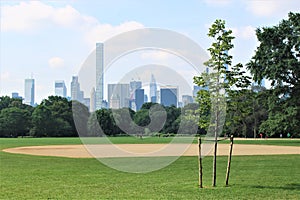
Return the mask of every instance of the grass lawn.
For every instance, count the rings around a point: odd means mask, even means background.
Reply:
[[[300,155],[251,156],[233,156],[229,188],[224,186],[227,157],[218,156],[217,185],[216,189],[211,187],[211,175],[212,157],[204,157],[204,183],[207,188],[203,189],[197,189],[198,168],[197,157],[182,157],[167,167],[157,171],[145,174],[132,174],[117,171],[107,167],[95,159],[87,158],[83,159],[35,156],[14,154],[0,152],[0,199],[122,199],[242,199],[300,199]],[[81,144],[80,138],[19,138],[17,139],[0,139],[0,149],[11,147],[34,145],[69,144]],[[114,143],[130,143],[139,143],[135,140],[153,143],[146,139],[126,138],[114,138]],[[164,140],[166,143],[168,138],[156,138]],[[286,144],[286,140],[281,142]]]

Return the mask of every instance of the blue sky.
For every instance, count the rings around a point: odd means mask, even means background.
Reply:
[[[186,1],[162,0],[145,1],[135,0],[85,1],[68,1],[1,1],[0,67],[0,95],[11,95],[11,92],[18,92],[24,97],[24,79],[33,75],[36,81],[36,102],[40,102],[44,98],[54,94],[54,80],[65,80],[70,96],[70,86],[71,76],[78,73],[83,62],[94,48],[96,42],[103,41],[113,36],[123,32],[140,28],[152,27],[172,30],[185,35],[199,44],[202,48],[207,49],[212,41],[206,36],[210,24],[217,18],[226,20],[227,27],[233,30],[236,39],[234,40],[235,48],[230,52],[234,57],[234,63],[240,62],[244,64],[251,58],[257,45],[255,30],[258,27],[277,25],[281,19],[286,18],[289,11],[300,12],[300,2],[296,0],[257,1],[219,0],[190,0]],[[166,56],[157,57],[157,53],[152,52],[147,56],[157,60],[166,58]]]

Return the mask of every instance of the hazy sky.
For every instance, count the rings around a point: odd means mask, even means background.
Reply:
[[[13,92],[19,92],[20,96],[24,96],[24,79],[33,75],[36,83],[36,102],[39,103],[42,99],[54,94],[54,80],[65,80],[70,97],[70,84],[72,75],[78,74],[82,64],[95,47],[95,43],[104,41],[113,36],[123,32],[140,28],[152,27],[172,30],[185,35],[199,44],[204,50],[210,46],[211,41],[207,36],[208,27],[218,18],[226,20],[227,27],[233,30],[236,39],[234,40],[235,48],[230,52],[234,57],[234,63],[240,62],[244,64],[251,58],[257,45],[255,30],[258,27],[277,25],[281,19],[286,18],[289,11],[300,12],[300,1],[296,0],[260,0],[256,1],[222,0],[190,0],[186,1],[160,0],[143,1],[139,0],[128,0],[90,1],[86,0],[54,1],[0,1],[1,7],[0,61],[0,95],[9,95]],[[140,59],[139,64],[147,65],[155,60],[158,64],[171,65],[167,60],[176,60],[165,52],[149,51],[144,51],[137,55]],[[116,71],[106,78],[106,82],[122,80],[122,74],[133,70],[125,65],[119,75]],[[191,77],[195,72],[176,68],[175,71],[185,77]],[[88,90],[85,96],[89,96]]]

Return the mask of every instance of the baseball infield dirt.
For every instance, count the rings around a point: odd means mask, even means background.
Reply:
[[[20,154],[26,154],[44,156],[52,156],[76,158],[107,157],[138,157],[161,156],[177,156],[181,155],[186,156],[194,156],[198,155],[198,148],[197,144],[185,145],[187,144],[113,144],[103,144],[101,145],[62,145],[40,146],[34,146],[11,148],[2,150],[5,152]],[[249,145],[235,144],[233,148],[233,155],[264,155],[287,154],[300,154],[300,147],[296,146],[283,146],[261,145]],[[229,144],[219,144],[217,155],[228,155],[229,148]],[[210,145],[202,147],[204,155],[212,155],[212,149]]]

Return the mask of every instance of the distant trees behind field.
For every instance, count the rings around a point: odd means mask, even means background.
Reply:
[[[154,121],[160,119],[158,115],[162,111],[156,112],[151,112],[152,106],[157,105],[152,103],[145,103],[140,110],[136,112],[128,108],[116,109],[102,109],[98,110],[93,113],[89,113],[88,108],[84,105],[76,101],[69,101],[65,98],[56,96],[50,96],[42,101],[37,107],[33,107],[23,104],[21,100],[4,96],[0,98],[0,137],[16,137],[21,136],[44,137],[65,137],[90,136],[99,136],[104,135],[111,136],[126,135],[127,133],[137,135],[158,135],[163,134],[172,135],[177,133],[181,119],[181,112],[190,108],[195,110],[199,106],[188,106],[182,109],[174,106],[166,107],[161,106],[163,111],[167,114],[164,124],[160,121],[152,123],[154,127],[148,126],[151,122],[151,117]],[[160,128],[155,127],[156,124],[161,124]],[[127,112],[129,113],[128,117],[124,117]],[[153,113],[157,116],[151,116],[151,113]]]
[[[127,108],[118,109],[114,110],[110,109],[100,109],[93,113],[89,113],[88,108],[79,102],[73,101],[69,101],[65,98],[54,96],[50,96],[42,101],[37,107],[33,107],[23,104],[21,100],[4,96],[0,98],[0,137],[16,137],[21,136],[44,137],[77,137],[79,132],[81,136],[100,136],[104,135],[111,136],[116,136],[125,135],[128,133],[135,135],[170,136],[177,134],[179,127],[181,127],[180,134],[191,134],[190,123],[194,123],[197,119],[199,104],[190,104],[182,108],[176,108],[175,106],[165,107],[161,105],[152,103],[145,103],[140,110],[136,112]],[[241,137],[259,137],[261,128],[269,117],[269,102],[272,96],[272,91],[259,86],[255,86],[248,90],[239,92],[227,101],[228,106],[226,120],[223,131],[223,135],[228,135],[232,134]],[[298,136],[290,130],[274,132],[262,132],[269,137],[277,137],[281,134],[285,137],[289,132],[294,138]],[[291,129],[294,124],[300,123],[300,119],[295,118],[291,123]],[[197,134],[205,134],[205,130],[198,128]],[[159,105],[162,109],[155,111],[155,105]],[[273,126],[282,126],[279,124],[273,124]],[[164,121],[163,125],[160,121]]]

